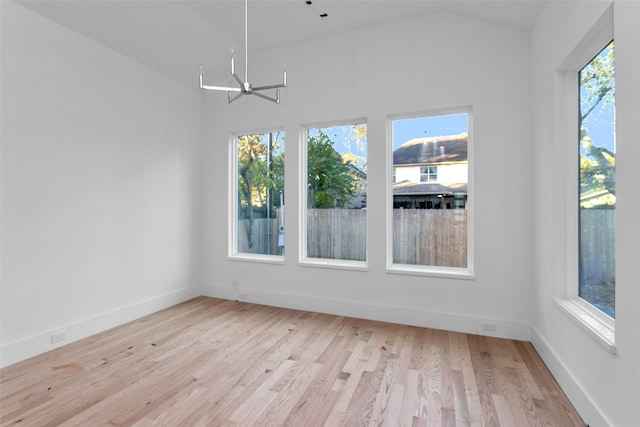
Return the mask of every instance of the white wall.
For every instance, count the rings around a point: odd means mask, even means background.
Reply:
[[[288,87],[281,92],[282,105],[271,104],[256,97],[245,97],[228,106],[225,93],[208,93],[205,113],[204,166],[204,293],[213,296],[238,299],[240,291],[247,294],[249,301],[477,333],[483,318],[497,321],[497,336],[529,339],[531,312],[531,169],[531,107],[529,34],[453,15],[440,14],[369,28],[250,56],[252,84],[277,82],[283,61],[289,65]],[[386,140],[388,115],[471,105],[474,117],[475,233],[475,280],[385,273],[385,236]],[[354,271],[298,266],[299,137],[302,125],[365,117],[368,123],[368,271]],[[227,257],[228,191],[228,150],[230,133],[266,130],[283,126],[286,133],[286,254],[284,264],[256,263],[232,260]],[[508,208],[495,200],[509,198]]]
[[[195,88],[188,88],[44,18],[12,2],[2,1],[2,253],[1,324],[2,364],[9,364],[200,294],[200,214],[201,96]],[[66,331],[67,340],[51,346],[50,333]]]
[[[621,1],[614,4],[614,26],[616,69],[616,112],[617,142],[616,169],[617,181],[616,308],[616,356],[610,353],[552,302],[566,285],[566,256],[567,250],[565,212],[566,142],[554,132],[563,120],[557,99],[562,96],[555,73],[609,6],[611,2],[552,2],[546,6],[532,37],[532,48],[535,125],[533,130],[535,151],[532,160],[537,167],[535,186],[534,227],[535,262],[534,267],[534,304],[532,341],[585,421],[593,427],[606,425],[628,427],[640,425],[640,311],[637,306],[640,301],[640,289],[637,278],[638,253],[636,246],[640,238],[638,223],[638,209],[637,166],[640,162],[640,145],[638,141],[638,113],[640,109],[640,82],[637,77],[640,66],[640,34],[637,29],[640,18],[640,3]]]
[[[448,183],[466,183],[468,180],[468,165],[466,164],[455,164],[437,165],[437,180],[436,182],[445,184]],[[401,182],[405,180],[419,183],[421,178],[421,166],[395,166],[396,176],[396,182]]]

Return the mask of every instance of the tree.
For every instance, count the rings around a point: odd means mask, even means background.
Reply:
[[[307,163],[308,184],[307,199],[308,207],[323,209],[339,207],[345,207],[356,194],[356,179],[350,169],[348,160],[344,161],[342,156],[334,147],[334,142],[320,129],[316,135],[308,134],[307,149],[308,158]]]
[[[254,210],[258,207],[264,207],[269,212],[276,201],[271,196],[274,188],[283,189],[284,165],[284,153],[280,149],[280,133],[273,134],[241,136],[238,140],[238,182],[241,210],[240,215],[244,214],[248,222],[247,232],[248,236],[248,247],[253,249]],[[267,138],[265,142],[261,141],[263,137]]]
[[[584,153],[580,160],[581,186],[583,190],[603,188],[615,196],[615,154],[604,146],[595,144],[588,132],[592,124],[594,128],[598,126],[597,120],[593,120],[592,114],[600,107],[607,105],[615,106],[614,43],[612,42],[580,71],[580,109],[579,120],[580,142]]]

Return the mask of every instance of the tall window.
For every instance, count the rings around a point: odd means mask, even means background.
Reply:
[[[613,40],[579,71],[579,116],[578,120],[579,142],[578,154],[579,158],[579,265],[578,296],[609,316],[615,318],[615,210],[616,205],[615,162],[616,147],[615,134],[615,88],[614,65],[614,45]]]
[[[235,169],[237,188],[237,213],[235,227],[235,254],[282,255],[284,250],[284,147],[284,131],[260,134],[244,135],[235,138],[235,152],[236,156]]]
[[[367,125],[362,123],[308,129],[306,133],[306,208],[304,218],[306,225],[306,259],[340,260],[349,261],[366,261],[366,219],[367,163]]]
[[[444,267],[470,270],[468,215],[469,159],[469,112],[461,112],[453,114],[392,119],[392,164],[388,167],[393,168],[395,179],[390,184],[392,209],[389,221],[391,246],[390,251],[392,268],[431,270]]]

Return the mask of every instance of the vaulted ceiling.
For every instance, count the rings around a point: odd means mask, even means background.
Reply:
[[[234,48],[240,56],[244,51],[244,2],[240,0],[83,0],[22,0],[20,4],[98,42],[182,82],[195,85],[198,64],[215,67],[226,66],[230,48]],[[288,45],[347,31],[411,17],[442,12],[454,13],[500,25],[510,26],[522,31],[531,31],[544,6],[545,1],[512,0],[490,1],[356,0],[249,0],[248,5],[248,36],[249,52]]]

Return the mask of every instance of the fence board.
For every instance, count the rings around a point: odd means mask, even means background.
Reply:
[[[362,261],[366,261],[366,210],[352,209],[309,209],[307,227],[307,257],[317,258]]]
[[[581,282],[586,283],[615,282],[615,210],[611,209],[580,209],[580,256]]]
[[[250,222],[248,219],[238,220],[238,225],[237,230],[238,234],[237,239],[237,249],[238,253],[272,255],[283,255],[283,248],[278,246],[279,222],[279,217],[267,219],[263,218],[254,219],[252,228],[253,246],[249,248],[249,242],[248,233],[250,226]]]
[[[393,228],[393,263],[400,264],[459,267],[466,268],[467,260],[467,216],[465,210],[432,209],[394,209]]]

